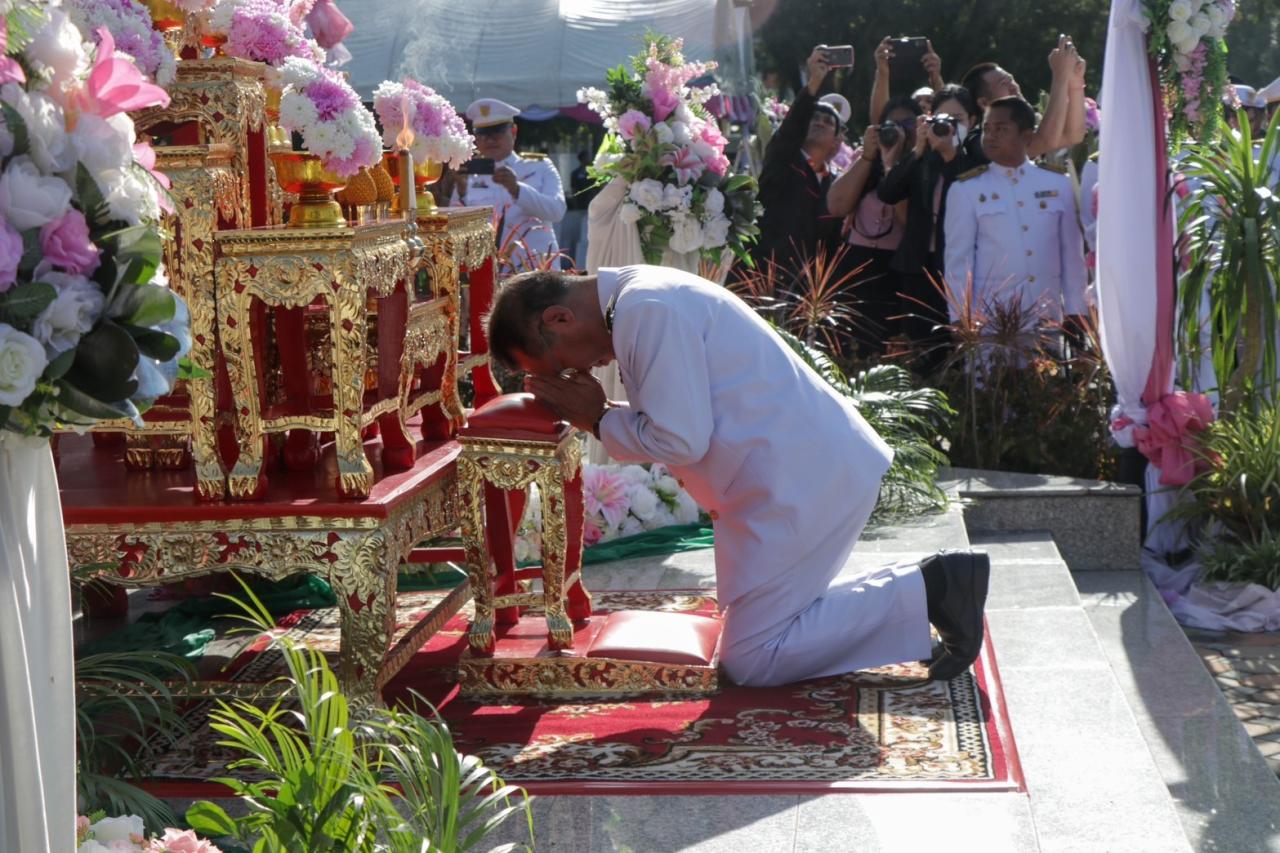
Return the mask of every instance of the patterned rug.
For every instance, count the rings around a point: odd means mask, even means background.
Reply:
[[[458,697],[453,667],[464,646],[469,608],[464,608],[423,648],[387,688],[389,700],[409,700],[411,689],[433,703],[447,721],[461,750],[479,755],[508,781],[538,793],[746,793],[818,791],[1015,790],[1021,782],[990,647],[970,672],[948,683],[922,682],[923,666],[905,664],[774,688],[742,688],[724,682],[718,694],[698,699],[653,697],[641,700],[561,703],[533,700],[520,704],[484,704]],[[191,783],[220,775],[232,755],[216,743],[218,738],[203,724],[212,703],[203,703],[187,711],[195,732],[160,761],[152,775],[157,793],[173,784],[192,795]],[[704,592],[610,592],[594,593],[596,610],[657,609],[713,614],[716,602]],[[332,654],[338,646],[337,609],[298,611],[280,621],[278,632]],[[266,681],[283,670],[278,653],[260,641],[227,667],[235,681]],[[444,591],[404,593],[399,602],[401,630],[440,601]]]

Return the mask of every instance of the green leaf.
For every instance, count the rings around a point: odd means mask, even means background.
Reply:
[[[4,405],[0,405],[0,431],[4,428],[9,418],[12,408],[11,406]]]
[[[76,350],[72,348],[61,353],[49,362],[44,371],[43,376],[46,380],[55,381],[63,377],[70,368],[75,358]]]
[[[91,228],[103,225],[109,220],[109,208],[98,184],[87,168],[83,163],[78,163],[74,183],[75,195],[81,210]]]
[[[172,291],[160,285],[150,284],[125,284],[118,288],[108,308],[108,315],[122,324],[132,326],[149,327],[172,321],[176,308],[176,303]]]
[[[190,827],[199,835],[215,838],[226,836],[234,836],[236,832],[236,823],[220,806],[207,801],[195,802],[186,812],[185,818]]]
[[[15,157],[27,154],[30,149],[29,133],[25,122],[17,110],[7,103],[0,102],[0,112],[3,116],[4,121],[13,139],[12,150],[9,155]]]
[[[64,379],[56,383],[59,390],[58,400],[59,404],[72,411],[96,420],[106,420],[122,418],[130,418],[137,409],[128,404],[127,400],[117,403],[104,402],[73,386]]]
[[[40,229],[32,228],[22,233],[23,247],[23,254],[19,262],[18,270],[20,277],[29,277],[43,258],[43,250],[40,239]]]
[[[162,362],[167,362],[176,357],[180,349],[180,341],[172,335],[151,328],[122,324],[123,328],[131,334],[141,354]]]
[[[76,350],[76,358],[60,384],[70,385],[90,395],[93,399],[111,404],[117,404],[127,400],[137,389],[137,382],[132,378],[139,361],[139,350],[132,337],[125,329],[108,320],[104,320],[83,336]],[[86,415],[92,413],[77,409]]]
[[[0,314],[11,321],[33,320],[57,298],[57,290],[53,285],[42,282],[28,282],[12,289],[0,296]]]
[[[188,357],[184,357],[179,360],[178,371],[178,380],[187,380],[212,379],[214,374],[206,369],[197,365]]]

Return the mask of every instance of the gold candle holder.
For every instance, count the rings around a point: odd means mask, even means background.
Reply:
[[[439,180],[443,173],[443,163],[431,160],[413,163],[410,155],[416,206],[420,213],[435,213],[437,209],[435,199],[426,188]],[[385,151],[383,155],[383,164],[398,189],[402,186],[403,174],[400,156],[402,148],[394,151]],[[393,201],[393,213],[400,213],[404,209],[398,194]]]

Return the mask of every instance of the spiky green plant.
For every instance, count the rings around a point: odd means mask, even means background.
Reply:
[[[915,387],[908,371],[896,365],[879,365],[858,373],[851,379],[822,351],[805,343],[784,329],[774,329],[803,361],[839,393],[850,398],[863,416],[894,451],[893,463],[883,479],[876,514],[882,517],[942,510],[948,505],[947,493],[937,485],[937,472],[948,460],[934,445],[955,414],[943,393],[933,388]]]
[[[215,780],[229,787],[249,808],[248,816],[234,820],[219,805],[205,801],[191,806],[186,821],[199,833],[213,837],[229,836],[263,853],[306,850],[321,853],[392,851],[396,853],[451,853],[479,849],[486,836],[509,816],[523,809],[532,835],[532,823],[524,790],[507,785],[477,758],[458,753],[445,723],[432,710],[430,718],[406,709],[384,711],[353,709],[323,653],[272,634],[273,619],[241,579],[245,600],[222,595],[241,611],[237,616],[257,634],[266,634],[282,655],[288,670],[280,697],[264,708],[249,701],[221,702],[211,716],[211,728],[224,738],[218,742],[241,756],[227,766],[229,771],[247,770],[263,778],[255,783],[228,776]],[[516,794],[524,798],[523,805],[510,802]]]
[[[127,781],[145,777],[148,764],[189,732],[176,706],[175,688],[190,681],[195,671],[185,659],[171,654],[147,651],[131,651],[88,655],[76,661],[77,785],[83,814],[101,809],[112,815],[135,814],[143,818],[150,830],[157,831],[174,824],[173,814],[163,802]]]
[[[1275,191],[1275,165],[1280,153],[1280,112],[1274,116],[1261,142],[1254,141],[1246,113],[1239,111],[1240,134],[1222,134],[1217,140],[1189,145],[1179,167],[1191,186],[1180,217],[1180,228],[1191,263],[1179,282],[1179,324],[1184,375],[1194,375],[1194,366],[1207,351],[1218,380],[1222,412],[1233,412],[1256,389],[1272,394],[1277,376],[1276,340],[1280,308],[1280,203]],[[1208,317],[1201,317],[1201,306],[1207,294]]]

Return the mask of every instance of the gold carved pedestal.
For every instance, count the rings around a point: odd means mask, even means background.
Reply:
[[[382,418],[384,444],[413,445],[406,435],[388,436],[386,415],[398,415],[401,425],[407,419],[401,410],[403,394],[380,398],[366,407],[369,331],[376,298],[393,295],[398,284],[410,287],[418,261],[408,228],[403,220],[358,227],[293,229],[278,227],[219,232],[215,237],[219,254],[215,269],[221,345],[235,402],[235,427],[239,456],[227,479],[232,498],[253,498],[263,491],[264,438],[269,434],[298,430],[335,434],[339,493],[347,497],[367,497],[373,482],[373,472],[362,445],[362,430]],[[327,315],[328,337],[319,343],[330,364],[331,412],[267,417],[264,413],[265,372],[273,368],[268,358],[267,341],[255,340],[253,314],[255,299],[268,307],[314,307]],[[275,341],[277,347],[305,347],[304,340]]]
[[[467,639],[473,653],[488,654],[494,650],[496,610],[541,604],[544,609],[549,648],[566,649],[573,647],[573,619],[590,616],[590,597],[581,583],[582,508],[580,444],[573,429],[565,424],[558,434],[539,440],[460,435],[462,451],[458,461],[458,494],[461,506],[460,522],[475,610]],[[523,491],[535,483],[542,497],[542,592],[496,592],[491,559],[486,542],[485,484],[503,491]],[[489,518],[489,524],[501,523]]]
[[[212,379],[217,355],[215,294],[213,273],[214,247],[213,237],[221,221],[238,227],[243,221],[241,185],[233,169],[234,153],[231,145],[217,144],[160,147],[156,150],[157,168],[171,179],[170,194],[176,211],[164,217],[164,227],[170,236],[163,243],[163,259],[173,291],[187,302],[191,317],[192,346],[189,358],[204,377],[189,380],[150,409],[141,427],[128,420],[100,422],[93,431],[126,434],[126,461],[134,469],[184,467],[188,445],[195,464],[198,493],[205,499],[221,498],[225,491],[225,479],[215,443],[216,422],[215,399]]]

